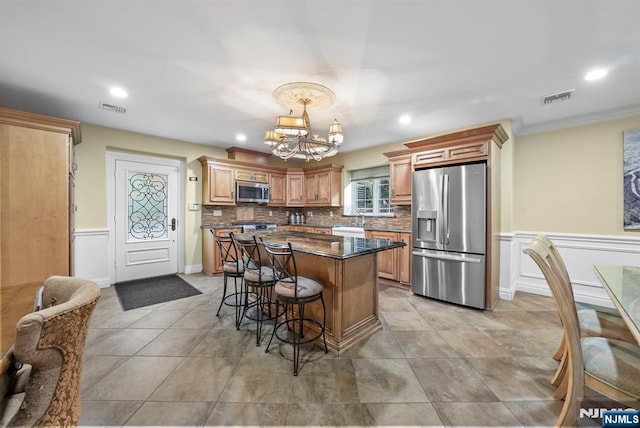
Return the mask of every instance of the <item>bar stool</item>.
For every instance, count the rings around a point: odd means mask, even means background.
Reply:
[[[256,346],[260,345],[264,321],[276,319],[275,303],[273,289],[276,282],[272,268],[263,264],[257,241],[255,236],[248,238],[239,238],[231,232],[230,236],[240,251],[240,254],[245,266],[244,275],[246,297],[253,296],[253,302],[246,300],[243,314],[249,319],[256,322]]]
[[[247,296],[243,289],[243,285],[245,265],[242,259],[238,257],[238,250],[230,236],[217,236],[212,229],[210,231],[213,235],[215,243],[218,247],[221,260],[224,278],[223,287],[223,294],[216,315],[219,316],[223,304],[235,308],[235,323],[236,329],[239,329],[244,309]],[[228,278],[233,278],[234,282],[234,292],[228,295],[227,290]],[[237,279],[240,279],[240,287],[238,287]]]
[[[298,276],[295,259],[290,242],[285,245],[279,244],[269,244],[260,238],[269,258],[274,275],[277,281],[274,287],[276,298],[276,313],[280,314],[280,304],[284,305],[284,321],[279,322],[275,325],[269,342],[264,352],[268,352],[274,336],[283,342],[293,344],[293,368],[294,376],[298,376],[300,352],[300,345],[312,342],[322,336],[325,354],[328,352],[325,335],[326,309],[323,297],[323,285],[308,277]],[[305,317],[305,306],[318,300],[322,302],[323,314],[323,322]],[[304,337],[304,323],[315,325],[319,331],[311,337]],[[290,339],[278,333],[282,326],[286,326],[286,332],[291,331],[294,338]]]

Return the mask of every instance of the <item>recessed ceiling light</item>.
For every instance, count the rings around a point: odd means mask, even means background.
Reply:
[[[411,121],[412,120],[410,115],[406,114],[404,115],[402,115],[399,119],[399,123],[404,124],[409,124]]]
[[[585,76],[585,80],[590,81],[598,80],[606,76],[608,72],[606,69],[595,69],[588,72]]]
[[[116,97],[121,98],[125,98],[128,96],[127,92],[123,89],[118,87],[114,87],[109,90],[110,94]]]
[[[246,135],[242,134],[237,134],[236,136],[236,140],[241,142],[246,141],[247,138]]]

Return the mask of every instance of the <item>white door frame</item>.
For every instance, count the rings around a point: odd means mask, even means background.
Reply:
[[[179,273],[184,273],[184,263],[185,217],[184,209],[185,205],[185,197],[184,193],[185,185],[185,162],[182,160],[151,156],[133,154],[111,151],[107,151],[107,210],[109,237],[108,252],[108,274],[110,284],[114,284],[116,277],[115,267],[116,261],[115,214],[116,193],[115,184],[116,179],[115,175],[116,161],[120,160],[124,161],[148,163],[176,167],[179,169],[178,176],[178,194],[177,231],[177,264]]]

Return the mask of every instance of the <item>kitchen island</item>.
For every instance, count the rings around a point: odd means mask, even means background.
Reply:
[[[378,315],[377,284],[377,253],[404,246],[404,243],[380,239],[367,239],[289,231],[278,232],[256,232],[255,236],[262,238],[265,242],[283,244],[290,243],[294,252],[298,275],[312,278],[324,285],[323,293],[326,307],[326,341],[330,350],[339,354],[349,349],[381,328],[381,324]],[[322,320],[322,307],[320,301],[312,303],[305,310],[305,315],[318,320]],[[240,234],[239,237],[250,238],[254,233]],[[317,331],[314,325],[309,325],[310,333]]]

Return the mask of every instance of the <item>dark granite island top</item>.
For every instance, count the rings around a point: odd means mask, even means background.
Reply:
[[[338,259],[345,259],[397,248],[407,245],[402,242],[397,242],[381,239],[375,239],[355,238],[321,234],[316,234],[304,232],[288,231],[277,231],[275,232],[256,232],[237,235],[246,239],[254,235],[262,238],[265,242],[283,244],[290,243],[294,251]]]
[[[401,247],[406,244],[386,240],[355,238],[290,231],[256,232],[255,237],[262,237],[263,241],[283,244],[290,242],[293,250],[299,275],[312,278],[324,285],[323,292],[326,308],[326,337],[327,345],[330,350],[339,354],[344,352],[382,328],[378,315],[377,283],[378,279],[377,253]],[[314,302],[305,309],[305,316],[318,320],[322,320],[322,307],[320,302]],[[317,328],[311,323],[307,326],[311,333],[317,332]],[[242,237],[251,237],[254,233],[246,233]]]

